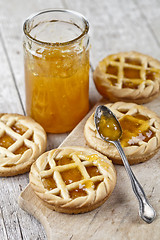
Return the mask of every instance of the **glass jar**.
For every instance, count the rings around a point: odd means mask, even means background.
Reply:
[[[85,116],[89,109],[89,39],[88,34],[89,26],[88,22],[81,14],[67,10],[46,10],[31,16],[24,22],[24,53],[25,75],[26,103],[26,113],[42,125],[47,132],[56,133],[62,133],[72,130],[84,116]]]

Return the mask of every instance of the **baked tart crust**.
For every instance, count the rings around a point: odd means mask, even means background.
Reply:
[[[31,118],[17,114],[0,114],[0,176],[12,176],[24,173],[29,171],[31,164],[36,160],[39,155],[45,151],[47,141],[46,134],[43,128]]]
[[[134,134],[134,130],[132,135],[128,139],[122,135],[121,143],[123,147],[125,153],[130,164],[135,164],[146,161],[152,157],[158,150],[160,146],[160,118],[153,112],[147,108],[143,106],[138,105],[134,103],[118,102],[115,103],[105,104],[116,116],[120,121],[128,117],[129,122],[122,122],[121,126],[124,125],[124,135],[126,135],[125,128],[127,125],[128,133],[132,132],[132,127],[135,123],[135,128],[138,134]],[[110,159],[112,159],[113,163],[118,164],[122,164],[121,158],[115,146],[102,140],[96,130],[94,119],[94,112],[89,118],[86,123],[84,129],[84,133],[87,144],[92,148],[100,152],[106,156]]]
[[[66,213],[73,214],[81,213],[90,211],[98,207],[105,202],[112,192],[115,186],[116,180],[116,174],[115,169],[112,163],[108,158],[97,152],[92,149],[81,147],[74,147],[63,147],[56,149],[52,150],[41,155],[32,166],[29,176],[31,186],[36,194],[43,202],[46,206],[53,210]]]
[[[140,104],[152,101],[155,98],[159,95],[160,87],[160,62],[157,60],[147,55],[132,51],[133,52],[121,52],[116,54],[110,55],[102,60],[98,65],[95,70],[93,76],[94,81],[97,89],[102,96],[108,99],[113,102],[119,101],[132,102]]]

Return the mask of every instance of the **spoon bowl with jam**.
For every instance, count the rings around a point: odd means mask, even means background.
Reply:
[[[139,214],[144,221],[148,223],[152,223],[156,216],[156,213],[152,206],[149,203],[142,187],[136,178],[132,170],[126,157],[120,142],[120,139],[122,135],[122,129],[120,124],[118,120],[111,110],[105,106],[103,105],[99,105],[101,106],[98,106],[95,112],[94,118],[96,129],[102,139],[107,142],[114,144],[117,149],[118,150],[121,157],[126,170],[130,179],[132,186],[132,188],[139,202]]]

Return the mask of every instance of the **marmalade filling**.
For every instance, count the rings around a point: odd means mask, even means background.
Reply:
[[[7,149],[8,148],[13,144],[16,140],[11,137],[7,134],[5,133],[0,139],[0,147],[3,147]]]
[[[44,188],[45,188],[50,191],[55,188],[57,188],[57,186],[55,180],[54,181],[53,176],[51,176],[47,178],[43,178],[42,181]]]
[[[72,168],[74,169],[70,169],[62,172],[61,173],[62,178],[66,185],[71,184],[71,183],[79,181],[83,179],[83,177],[79,169],[77,168]]]
[[[15,149],[14,154],[18,155],[16,154],[22,154],[29,149],[28,147],[23,144],[23,145],[16,150]]]
[[[155,68],[154,70],[148,63],[148,69],[145,70],[145,79],[143,79],[141,78],[140,69],[137,69],[137,66],[142,66],[142,64],[141,60],[134,58],[125,58],[125,62],[126,64],[130,64],[132,66],[126,65],[123,69],[123,73],[122,88],[125,88],[138,89],[139,85],[143,83],[145,80],[149,80],[153,81],[156,80],[157,76],[158,76],[158,72],[155,72]],[[106,69],[106,73],[112,75],[112,77],[108,77],[107,79],[110,83],[112,86],[116,86],[118,82],[119,66],[116,66],[108,65]],[[115,59],[114,61],[116,61]]]
[[[6,133],[0,138],[0,147],[3,147],[7,149],[13,144],[16,142],[16,139],[13,138]],[[22,135],[26,132],[28,128],[25,127],[21,125],[14,125],[10,128],[12,128],[12,130],[21,135]],[[19,147],[19,148],[14,151],[14,154],[22,154],[29,149],[24,143],[23,145]]]
[[[137,145],[141,141],[147,142],[154,136],[154,132],[150,129],[149,122],[148,118],[142,115],[138,114],[137,114],[133,116],[129,115],[125,115],[120,119],[119,120],[122,130],[122,137],[121,135],[121,131],[117,122],[111,115],[111,117],[107,117],[103,115],[102,115],[100,120],[98,124],[98,128],[100,135],[109,140],[115,141],[119,139],[121,143],[122,147],[125,147],[133,145]]]
[[[13,125],[12,125],[11,129],[17,133],[21,135],[23,135],[28,129],[28,128],[20,124],[15,124]]]
[[[122,147],[125,147],[133,145],[138,145],[139,141],[142,141],[147,142],[154,136],[154,132],[150,129],[148,118],[144,116],[140,115],[130,116],[131,115],[126,115],[119,120],[122,128],[122,135],[120,140],[121,142]]]
[[[86,196],[87,194],[87,189],[92,188],[96,190],[98,186],[103,180],[99,180],[99,179],[93,181],[90,179],[86,179],[86,181],[77,166],[76,168],[73,168],[60,172],[62,178],[66,185],[68,185],[81,180],[85,180],[84,181],[83,183],[78,185],[77,187],[70,190],[69,189],[69,194],[70,198],[74,199],[78,197]],[[42,183],[44,187],[45,188],[49,191],[53,190],[53,189],[57,188],[56,182],[53,177],[53,175],[51,175],[51,176],[43,178],[42,179]],[[101,160],[100,159],[97,154],[93,154],[86,157],[86,161],[87,160],[91,162],[96,162],[102,166],[105,165],[105,167],[108,167],[107,163]],[[101,174],[96,166],[92,165],[88,166],[86,166],[87,173],[89,174],[90,178],[101,175]],[[55,159],[56,165],[57,166],[62,166],[66,164],[67,164],[75,162],[70,158],[66,156],[63,157],[59,159]],[[49,170],[50,168],[49,164],[47,164],[45,168],[45,170]]]

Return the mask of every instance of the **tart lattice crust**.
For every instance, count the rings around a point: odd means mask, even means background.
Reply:
[[[119,101],[132,102],[140,104],[152,101],[155,98],[159,95],[160,89],[160,62],[157,60],[147,55],[132,51],[133,52],[123,52],[111,55],[103,59],[98,65],[94,72],[93,77],[97,89],[101,95],[113,102]]]
[[[151,158],[158,150],[160,146],[160,118],[153,112],[147,108],[143,106],[138,105],[134,103],[119,102],[113,103],[112,103],[104,105],[106,106],[113,112],[118,119],[120,119],[126,115],[130,115],[133,116],[137,114],[145,117],[148,119],[149,125],[150,130],[153,132],[153,137],[152,137],[146,142],[142,140],[138,141],[139,142],[135,145],[127,146],[123,148],[128,160],[130,164],[135,164],[146,161],[147,160]],[[84,133],[87,144],[92,148],[100,152],[109,158],[112,159],[113,163],[118,164],[122,164],[122,161],[116,148],[113,144],[109,143],[106,142],[102,140],[96,130],[95,124],[94,121],[94,112],[89,118],[85,124]]]
[[[105,202],[112,192],[115,186],[116,180],[116,174],[115,169],[112,163],[108,158],[97,152],[93,150],[88,148],[78,147],[63,147],[61,148],[52,150],[41,155],[33,165],[32,165],[29,177],[31,186],[35,192],[41,199],[45,205],[51,209],[56,211],[61,212],[72,214],[87,212],[92,210],[98,207]]]
[[[12,176],[24,173],[29,171],[31,164],[36,160],[39,155],[45,151],[47,139],[46,138],[46,134],[43,128],[31,118],[17,114],[0,114],[0,176]]]

